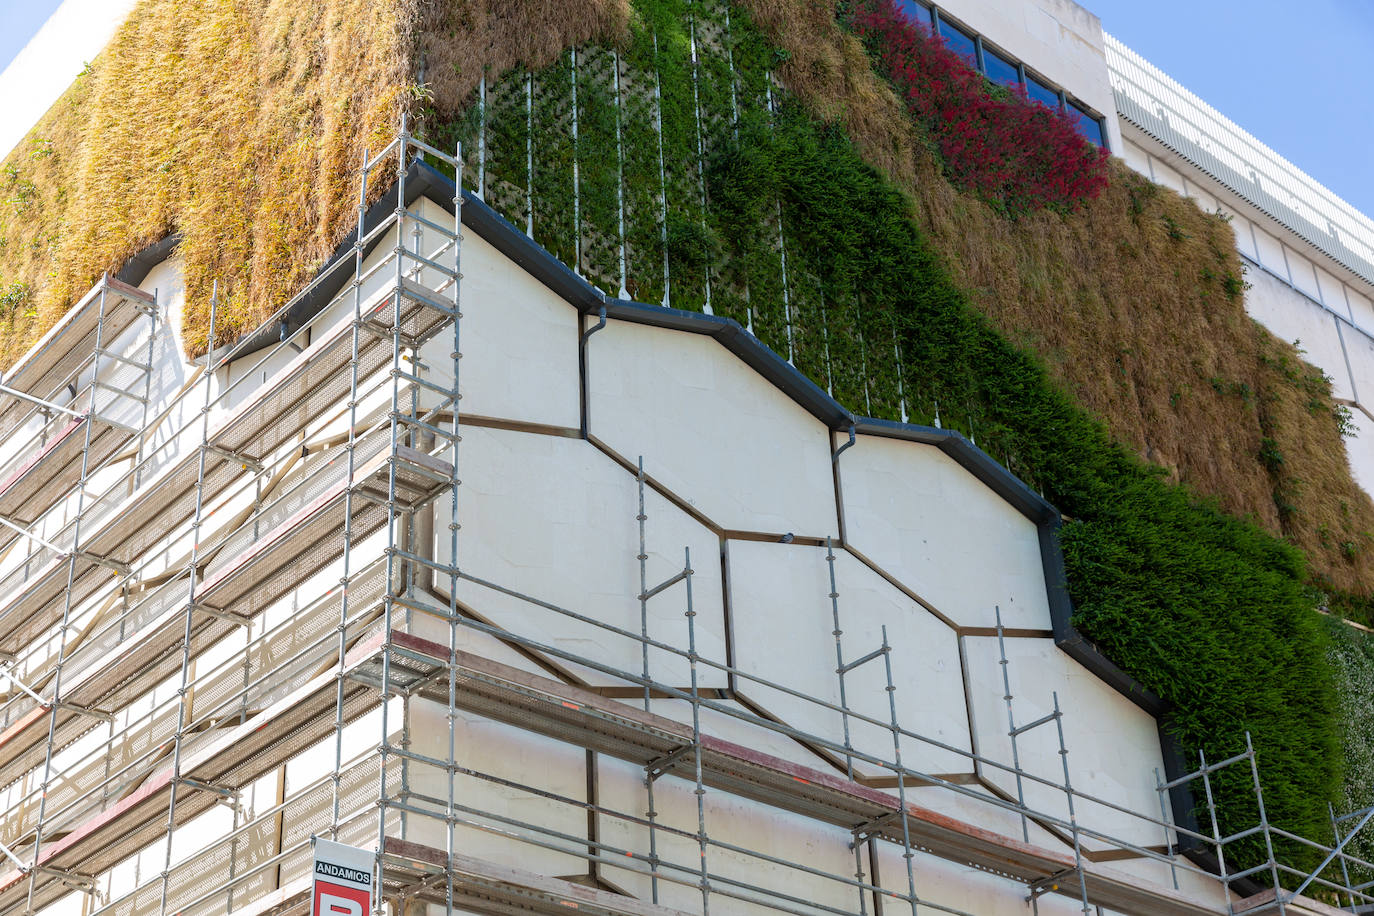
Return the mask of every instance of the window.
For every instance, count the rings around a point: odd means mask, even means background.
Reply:
[[[1056,110],[1060,109],[1060,97],[1058,92],[1028,74],[1026,80],[1026,90],[1029,98],[1044,105],[1049,108]]]
[[[975,69],[979,69],[978,62],[977,47],[974,39],[942,18],[939,22],[940,35],[949,48],[963,58]]]
[[[930,9],[914,0],[897,0],[896,4],[899,11],[929,33],[932,20],[932,14]]]
[[[1069,116],[1080,134],[1090,141],[1099,146],[1105,146],[1101,120],[1076,104],[1070,102],[1066,109]]]
[[[1103,120],[1075,102],[1069,102],[1061,91],[1038,78],[1026,73],[1020,63],[993,50],[983,43],[980,37],[946,20],[938,7],[928,5],[926,0],[895,0],[898,11],[929,34],[934,30],[949,48],[992,83],[1013,89],[1022,88],[1030,100],[1067,115],[1081,136],[1100,147],[1106,147]]]
[[[1019,68],[1014,64],[1006,60],[991,50],[985,44],[983,51],[985,74],[989,80],[994,83],[1016,89],[1020,84],[1020,77]]]

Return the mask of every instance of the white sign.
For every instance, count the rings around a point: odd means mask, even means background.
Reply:
[[[314,840],[313,880],[311,916],[370,916],[373,887],[375,854],[371,851],[351,847],[318,838]]]

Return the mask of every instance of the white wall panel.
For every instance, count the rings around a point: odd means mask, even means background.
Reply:
[[[468,232],[463,247],[461,392],[463,413],[576,428],[580,425],[578,350],[578,319],[576,309],[526,273],[475,233]],[[422,359],[429,368],[429,378],[444,386],[452,383],[452,333],[446,329],[422,348]]]
[[[1024,916],[1030,912],[1025,884],[969,866],[952,863],[918,851],[912,861],[917,895],[921,900],[978,916]],[[909,887],[903,851],[899,845],[883,843],[877,845],[880,886],[894,894],[907,895]],[[1035,912],[1042,916],[1082,916],[1082,904],[1077,899],[1051,893],[1038,899]],[[886,897],[883,912],[906,914],[912,911],[907,903]],[[920,907],[917,912],[939,912],[932,908]]]
[[[1173,889],[1175,878],[1178,882],[1179,892],[1222,908],[1226,906],[1227,895],[1220,881],[1214,876],[1201,874],[1187,867],[1190,863],[1184,861],[1183,866],[1172,870],[1168,864],[1149,858],[1116,860],[1107,867],[1113,871],[1138,877],[1143,881]]]
[[[586,874],[586,860],[556,850],[576,848],[577,844],[550,834],[586,838],[588,816],[582,807],[475,776],[459,775],[454,779],[454,792],[459,804],[482,812],[464,817],[490,829],[466,825],[456,831],[455,852],[547,875]],[[586,801],[586,751],[522,729],[460,711],[455,713],[454,760],[465,768],[580,802]],[[410,738],[413,751],[442,761],[450,756],[450,737],[446,707],[419,699],[410,705]],[[439,768],[413,761],[407,775],[413,791],[437,799],[448,798],[447,774]],[[406,822],[405,839],[439,849],[445,848],[445,829],[441,820],[411,814]],[[519,839],[527,837],[554,844],[553,850]],[[502,822],[499,817],[521,822],[531,827]]]
[[[1279,240],[1256,225],[1254,235],[1258,252],[1258,259],[1264,268],[1285,279],[1289,279],[1288,269],[1283,254],[1283,247]]]
[[[705,859],[712,883],[719,891],[751,897],[755,894],[730,883],[744,883],[792,898],[788,908],[804,914],[825,912],[819,907],[830,907],[843,912],[858,912],[858,892],[838,879],[851,879],[856,868],[848,831],[774,808],[707,788],[704,797],[706,834],[731,844],[788,862],[800,863],[822,874],[814,874],[732,850],[708,847]],[[666,867],[661,871],[684,883],[659,881],[659,903],[688,912],[701,912],[702,900],[694,871],[702,861],[695,836],[699,824],[694,782],[667,775],[654,783],[654,807],[660,816],[657,823],[688,833],[688,837],[657,830],[657,855],[678,868]],[[650,849],[648,828],[610,815],[599,816],[599,836],[604,843],[636,854],[612,856],[627,868],[603,867],[603,879],[635,896],[648,900],[652,891],[644,858]],[[642,814],[648,809],[642,769],[602,756],[598,758],[599,803],[615,811]],[[776,913],[774,909],[721,893],[711,897],[711,913],[752,914]]]
[[[842,454],[839,469],[848,543],[855,549],[960,626],[992,626],[999,605],[1006,626],[1048,630],[1051,626],[1037,527],[999,496],[935,447],[874,436],[859,436],[856,445]]]
[[[1254,261],[1259,262],[1259,255],[1255,245],[1253,224],[1247,219],[1241,216],[1233,214],[1230,224],[1235,236],[1238,250],[1244,255]]]
[[[638,493],[635,478],[589,443],[578,439],[464,426],[461,463],[459,559],[465,572],[639,634]],[[724,662],[724,620],[718,538],[655,492],[646,488],[648,583],[651,587],[683,570],[684,547],[691,546],[698,651],[706,657]],[[459,599],[480,615],[496,623],[634,674],[641,672],[641,643],[468,582],[461,582]],[[684,585],[680,584],[650,600],[649,636],[687,651],[688,641]],[[681,686],[687,683],[687,660],[655,649],[649,657],[652,676]],[[448,503],[440,500],[435,531],[446,532]],[[703,686],[724,686],[724,674],[702,672]],[[607,675],[582,671],[594,683],[620,683]],[[435,584],[443,592],[448,584],[442,575]]]
[[[1159,806],[1154,770],[1164,770],[1155,720],[1058,649],[1051,639],[1006,638],[1006,648],[1013,706],[1018,727],[1053,712],[1053,694],[1058,691],[1073,789],[1157,819]],[[965,637],[963,641],[969,674],[975,744],[982,756],[1010,764],[1012,755],[996,637]],[[1052,722],[1019,736],[1018,750],[1023,770],[1057,785],[1049,786],[1024,780],[1024,794],[1030,806],[1067,821],[1067,809],[1057,733]],[[1142,820],[1081,799],[1075,803],[1081,825],[1140,843],[1158,843],[1160,828]],[[983,776],[1006,791],[1016,794],[1015,776],[987,768]],[[1100,844],[1088,841],[1088,848],[1100,848]]]
[[[1318,284],[1314,266],[1308,258],[1295,252],[1292,248],[1284,245],[1284,253],[1293,285],[1309,296],[1320,301],[1321,297],[1321,291]]]
[[[1321,301],[1330,309],[1343,317],[1349,318],[1350,314],[1342,283],[1319,266],[1315,266]]]
[[[1355,390],[1368,410],[1374,403],[1374,339],[1357,331],[1344,334],[1344,340]]]
[[[1169,188],[1180,194],[1184,193],[1184,183],[1183,176],[1173,167],[1165,163],[1157,157],[1151,157],[1152,171],[1156,182]]]
[[[806,747],[798,741],[764,724],[753,724],[759,715],[737,701],[714,699],[711,704],[725,708],[728,712],[703,706],[699,709],[701,733],[790,762],[826,772],[836,772],[832,763]],[[691,726],[693,718],[691,702],[685,700],[653,698],[649,709],[652,713]],[[642,699],[624,699],[626,704],[642,709]]]
[[[1347,301],[1350,307],[1352,320],[1368,334],[1374,334],[1374,305],[1367,296],[1347,285],[1346,290]]]
[[[1207,191],[1203,189],[1194,181],[1189,180],[1187,184],[1188,195],[1204,213],[1212,214],[1217,211],[1218,203],[1215,197]]]
[[[630,462],[642,454],[647,473],[726,529],[786,533],[820,537],[837,534],[828,430],[817,420],[712,338],[613,320],[588,345],[588,378],[591,433]]]
[[[1252,288],[1245,293],[1246,311],[1279,338],[1287,342],[1298,341],[1301,349],[1305,351],[1303,358],[1333,378],[1333,393],[1337,398],[1353,398],[1349,372],[1336,325],[1337,318],[1320,305],[1298,293],[1278,279],[1264,272],[1256,271],[1249,278]]]
[[[825,548],[732,540],[728,545],[731,609],[736,666],[753,675],[837,705],[840,701],[829,572]],[[847,552],[836,550],[836,582],[845,663],[861,658],[882,646],[882,626],[887,626],[900,726],[954,747],[971,750],[956,636],[950,628]],[[797,728],[843,745],[843,726],[841,713],[740,678],[737,692]],[[875,659],[845,675],[847,706],[860,714],[887,723],[890,716],[883,660]],[[902,754],[907,767],[930,773],[972,772],[970,759],[906,738]],[[892,733],[869,722],[849,720],[852,747],[881,760],[894,760]],[[859,761],[856,772],[889,775],[889,770]]]
[[[1374,493],[1374,421],[1361,411],[1352,410],[1352,423],[1356,430],[1356,436],[1345,439],[1345,449],[1352,473],[1357,483],[1368,492]]]
[[[1151,178],[1149,156],[1142,148],[1128,141],[1123,141],[1121,156],[1132,169],[1147,178]]]

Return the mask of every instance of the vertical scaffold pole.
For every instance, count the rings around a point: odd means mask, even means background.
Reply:
[[[708,837],[706,832],[700,715],[700,699],[695,630],[695,612],[693,600],[692,578],[693,574],[690,557],[690,548],[684,548],[684,573],[686,592],[686,615],[688,627],[689,647],[688,655],[692,704],[694,776],[698,818],[697,836],[700,856],[700,883],[703,916],[710,916],[710,887],[707,860]]]
[[[1272,836],[1259,778],[1256,754],[1254,750],[1250,732],[1246,731],[1246,752],[1249,760],[1260,820],[1260,827],[1264,837],[1268,859],[1268,867],[1275,892],[1278,916],[1285,916],[1287,907],[1280,881],[1278,864],[1274,852]]]
[[[1027,817],[1025,811],[1024,786],[1019,758],[1018,735],[1013,709],[1013,696],[1010,688],[1009,675],[1009,662],[1005,651],[1004,629],[999,606],[995,606],[996,624],[1001,669],[1004,688],[1004,695],[1011,746],[1013,770],[1015,774],[1018,809],[1020,816],[1024,841],[1029,841]]]
[[[835,570],[835,558],[832,539],[826,536],[826,557],[830,589],[828,594],[832,613],[832,635],[835,642],[836,670],[839,692],[839,703],[843,734],[843,743],[847,778],[853,782],[855,778],[846,689],[846,675],[849,668],[845,663],[842,638],[843,632],[839,617],[837,580]],[[862,885],[865,880],[862,855],[863,845],[861,831],[855,830],[851,844],[855,859],[855,878],[858,883],[859,916],[866,916],[866,892]]]
[[[645,483],[643,456],[640,455],[637,466],[638,510],[637,519],[639,539],[639,551],[637,558],[639,566],[640,584],[639,598],[640,606],[642,675],[644,693],[643,704],[646,712],[651,712],[651,698],[649,658],[647,559],[646,538]],[[653,903],[659,903],[657,840],[656,833],[656,813],[654,797],[654,774],[646,770],[644,783],[646,787],[651,895]]]
[[[908,896],[913,916],[917,916],[920,903],[914,879],[914,854],[911,842],[908,806],[906,801],[905,770],[901,755],[901,734],[895,697],[896,689],[892,670],[891,651],[885,624],[882,629],[882,651],[886,680],[886,690],[889,702],[890,726],[893,739],[894,759],[897,781],[903,842],[903,853],[908,884]]]
[[[1169,822],[1169,817],[1165,799],[1165,792],[1159,770],[1155,767],[1154,771],[1160,807],[1162,827],[1165,841],[1164,850],[1170,859],[1170,868],[1174,890],[1179,890],[1179,884],[1174,852],[1170,837]]]
[[[199,447],[195,507],[191,530],[192,540],[188,570],[187,602],[185,607],[178,703],[178,721],[173,740],[173,758],[168,809],[166,845],[162,875],[159,912],[166,916],[173,850],[173,837],[176,824],[175,812],[181,786],[181,760],[184,738],[189,716],[188,686],[191,662],[190,652],[198,581],[198,563],[204,504],[204,482],[208,441],[208,425],[211,406],[215,334],[218,299],[216,282],[212,288],[210,329],[207,341],[205,399],[201,413],[202,440]]]
[[[58,713],[60,709],[62,682],[62,672],[66,658],[67,640],[72,609],[72,595],[75,582],[75,572],[81,544],[81,526],[89,467],[90,442],[95,403],[95,385],[100,369],[100,354],[102,349],[108,286],[102,277],[98,309],[95,348],[92,366],[92,382],[85,425],[77,506],[71,553],[67,559],[67,577],[62,618],[59,633],[58,657],[54,669],[52,702],[49,711],[48,733],[35,834],[32,865],[29,876],[27,902],[28,911],[33,912],[33,900],[42,852],[47,800],[52,786],[52,771]]]
[[[349,613],[349,583],[352,559],[352,545],[348,533],[348,519],[352,518],[354,494],[352,483],[356,465],[357,428],[359,383],[359,331],[362,325],[362,281],[365,250],[367,196],[370,173],[375,164],[364,149],[360,171],[360,184],[354,252],[353,307],[350,361],[350,378],[346,451],[347,455],[344,500],[345,537],[343,543],[342,570],[339,582],[340,605],[337,629],[338,638],[336,667],[335,758],[332,774],[331,838],[337,841],[341,818],[341,777],[343,762],[343,736]]]
[[[1206,801],[1218,862],[1218,873],[1227,903],[1228,916],[1234,916],[1224,851],[1224,842],[1220,832],[1218,815],[1210,778],[1210,772],[1204,752],[1200,750],[1199,757]]]
[[[392,750],[390,732],[391,671],[397,559],[397,452],[400,427],[399,400],[402,347],[402,328],[406,207],[407,156],[410,144],[407,115],[403,113],[396,154],[397,198],[395,212],[395,258],[394,283],[391,295],[392,313],[392,347],[387,468],[385,582],[383,593],[383,639],[381,647],[381,680],[379,706],[381,736],[378,746],[377,833],[377,870],[375,884],[375,912],[384,913],[385,876],[383,852],[385,848],[387,817],[391,803],[388,784],[389,755]],[[346,539],[352,540],[352,518],[345,516]],[[355,483],[350,476],[350,488]]]
[[[842,645],[843,632],[839,617],[837,580],[835,569],[835,559],[831,537],[826,537],[826,560],[828,568],[830,591],[828,596],[831,604],[833,628],[832,633],[835,644],[839,696],[845,753],[846,772],[849,780],[854,780],[853,751],[850,732],[846,688],[846,676],[847,668],[844,657]]]
[[[1080,828],[1078,824],[1069,767],[1067,760],[1068,753],[1064,736],[1063,719],[1056,690],[1052,693],[1054,708],[1053,713],[1059,744],[1059,748],[1064,778],[1064,785],[1075,856],[1075,869],[1077,873],[1083,912],[1086,916],[1090,916],[1091,910],[1086,887],[1086,878],[1083,865],[1083,858]]]
[[[1340,864],[1344,885],[1346,892],[1347,905],[1352,912],[1356,912],[1356,902],[1350,889],[1352,885],[1346,858],[1342,853],[1340,857]],[[1336,848],[1340,848],[1344,843],[1339,824],[1334,812],[1334,806],[1328,802],[1328,809],[1333,835],[1333,842]]]
[[[133,463],[139,470],[135,473],[133,485],[137,488],[143,471],[141,466],[144,456],[144,447],[149,433],[148,424],[148,416],[152,401],[152,382],[157,328],[160,310],[157,305],[157,297],[153,308],[147,312],[149,319],[149,337],[142,412],[137,447]]]
[[[453,295],[454,313],[451,357],[453,384],[451,391],[453,422],[453,436],[449,443],[450,463],[454,471],[450,487],[449,558],[449,654],[447,723],[449,727],[448,763],[450,768],[447,774],[446,851],[448,861],[452,863],[456,850],[456,827],[457,811],[455,785],[457,762],[457,676],[456,657],[459,635],[458,613],[458,509],[460,421],[460,375],[461,347],[460,328],[463,304],[461,299],[462,267],[463,150],[460,142],[455,149],[454,238],[453,242],[454,262]],[[446,870],[446,912],[453,913],[455,891],[452,867]]]

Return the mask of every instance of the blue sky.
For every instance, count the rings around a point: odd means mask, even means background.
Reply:
[[[1082,0],[1114,35],[1370,217],[1374,218],[1374,40],[1374,0],[1171,0]],[[7,65],[59,4],[59,0],[0,0],[0,69]]]
[[[1374,64],[1374,0],[1193,0],[1078,0],[1102,19],[1104,28],[1253,135],[1374,219]]]
[[[0,0],[0,70],[3,70],[60,5],[60,0]]]

